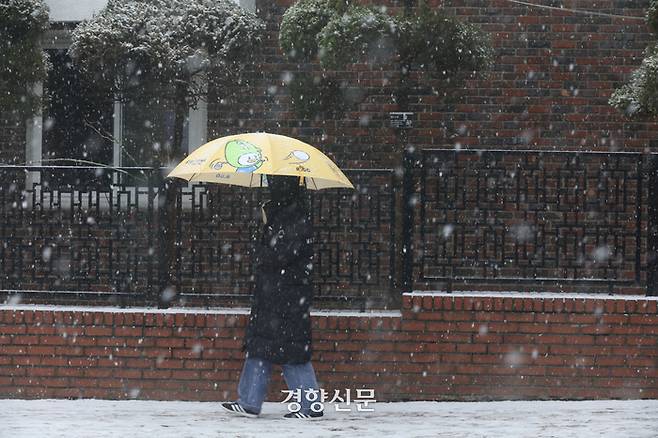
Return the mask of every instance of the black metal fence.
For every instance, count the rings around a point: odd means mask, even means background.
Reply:
[[[658,184],[655,155],[634,153],[466,150],[423,150],[406,170],[408,178],[397,178],[393,170],[346,170],[356,189],[311,192],[312,212],[316,235],[314,273],[317,307],[381,308],[395,302],[403,289],[563,290],[657,294],[658,203]],[[162,208],[158,206],[162,191],[162,173],[156,168],[115,168],[0,166],[0,294],[50,302],[108,301],[120,304],[155,304],[161,296]],[[253,283],[251,247],[259,227],[261,202],[268,192],[222,185],[196,184],[183,186],[176,194],[176,249],[179,261],[174,274],[180,303],[215,305],[247,302]]]
[[[419,210],[414,237],[415,249],[413,280],[417,288],[488,288],[509,290],[547,288],[551,290],[594,290],[602,292],[645,293],[654,263],[647,256],[654,251],[652,237],[648,231],[651,199],[656,199],[649,189],[655,183],[653,158],[645,154],[630,153],[473,150],[423,150],[417,167]]]
[[[103,168],[44,166],[38,167],[0,166],[0,234],[3,244],[0,248],[0,288],[5,295],[19,292],[22,299],[46,299],[51,302],[108,301],[124,304],[157,304],[160,293],[162,243],[159,237],[162,215],[158,200],[162,193],[161,170],[146,168]],[[394,210],[393,173],[388,170],[347,170],[347,174],[357,189],[311,192],[312,215],[316,233],[314,276],[318,306],[383,307],[390,297],[395,273],[393,246],[395,232],[391,215]],[[176,250],[180,260],[175,275],[179,303],[214,304],[247,302],[253,282],[251,251],[260,220],[260,206],[266,191],[219,185],[194,184],[182,187],[176,194]]]

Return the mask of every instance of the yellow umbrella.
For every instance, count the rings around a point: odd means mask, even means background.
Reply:
[[[174,168],[167,177],[180,178],[190,182],[207,182],[229,184],[247,187],[262,187],[267,185],[262,175],[276,175],[299,176],[308,189],[315,190],[330,188],[354,188],[346,176],[329,158],[316,148],[299,140],[281,135],[265,133],[248,133],[217,138],[199,147]]]

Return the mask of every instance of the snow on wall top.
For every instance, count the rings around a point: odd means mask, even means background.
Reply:
[[[228,314],[232,315],[241,314],[249,314],[251,309],[242,307],[230,308],[214,308],[210,309],[200,308],[176,308],[162,309],[141,307],[127,308],[120,308],[108,306],[75,306],[27,304],[17,305],[0,305],[0,311],[50,311],[73,312],[94,312],[117,313],[171,314]],[[311,316],[342,316],[373,317],[401,317],[401,311],[387,311],[365,312],[342,310],[333,310],[329,311],[312,311]]]
[[[535,292],[509,291],[455,291],[450,293],[443,291],[411,291],[402,294],[405,296],[433,296],[456,297],[485,297],[508,298],[530,298],[553,299],[567,299],[626,300],[639,300],[658,301],[658,296],[630,295],[611,295],[602,293],[598,294],[576,293]]]

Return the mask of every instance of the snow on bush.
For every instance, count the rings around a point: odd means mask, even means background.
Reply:
[[[186,85],[188,99],[195,101],[208,83],[222,87],[239,77],[244,65],[252,60],[252,56],[260,43],[264,25],[254,14],[240,7],[230,0],[111,0],[106,7],[92,19],[81,24],[73,31],[70,53],[83,73],[96,82],[109,85],[114,93],[122,93],[129,89],[133,92],[145,91],[144,83],[155,83],[165,86]]]
[[[48,8],[42,0],[0,0],[0,58],[2,65],[0,72],[0,108],[11,108],[15,110],[29,112],[38,110],[40,99],[34,92],[32,88],[34,84],[45,79],[47,67],[47,58],[40,46],[40,39],[48,27]]]
[[[645,52],[645,56],[639,68],[632,73],[629,82],[618,89],[613,93],[609,101],[610,104],[619,110],[624,112],[629,116],[650,115],[654,115],[658,114],[658,49],[655,45],[648,48]]]
[[[405,77],[412,70],[422,70],[444,79],[462,71],[472,72],[486,70],[492,63],[493,51],[489,37],[477,27],[443,15],[439,9],[422,6],[405,15],[389,14],[385,7],[359,6],[344,0],[300,0],[285,11],[280,30],[280,44],[283,51],[293,60],[308,62],[317,59],[325,72],[344,69],[348,64],[360,62],[371,64],[397,65]],[[318,88],[312,86],[307,89],[291,89],[293,104],[299,103],[308,108],[308,99],[302,99],[303,96],[323,96]],[[316,102],[316,108],[328,108],[337,97],[333,95],[325,102]]]
[[[415,64],[427,70],[443,76],[452,75],[459,71],[477,71],[486,69],[490,66],[494,56],[493,49],[489,37],[476,26],[468,23],[461,22],[452,17],[447,17],[438,10],[431,10],[427,8],[421,8],[418,14],[407,17],[398,17],[397,22],[396,44],[403,64],[411,65]]]
[[[318,56],[324,68],[338,68],[365,59],[374,52],[386,51],[386,57],[379,57],[376,61],[392,63],[398,57],[404,63],[414,64],[441,72],[445,71],[452,72],[460,70],[475,71],[487,68],[492,61],[493,52],[488,36],[477,27],[443,15],[440,10],[419,7],[414,15],[389,15],[384,8],[366,7],[328,0],[300,0],[284,12],[280,32],[280,46],[289,57],[309,60],[314,56]]]
[[[645,56],[639,68],[632,73],[629,82],[618,89],[613,93],[609,101],[609,104],[621,111],[625,112],[629,116],[658,115],[658,44],[652,43],[645,51]],[[658,0],[651,0],[647,14],[647,21],[650,27],[654,32],[658,32]]]
[[[292,59],[297,59],[310,60],[318,55],[318,47],[317,36],[333,17],[337,15],[337,11],[331,7],[331,0],[301,0],[286,10],[283,16],[280,28],[280,45],[284,52]]]
[[[376,9],[358,6],[351,6],[341,15],[336,14],[319,33],[317,37],[320,49],[320,61],[324,67],[333,68],[340,68],[349,63],[355,62],[373,53],[379,52],[387,46],[386,42],[395,30],[395,20],[387,14]],[[391,54],[389,50],[389,60]]]

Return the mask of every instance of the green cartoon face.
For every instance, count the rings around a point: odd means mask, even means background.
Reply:
[[[241,140],[232,140],[225,145],[225,154],[226,160],[230,165],[243,172],[254,171],[260,167],[266,159],[263,157],[260,149],[251,143]]]

